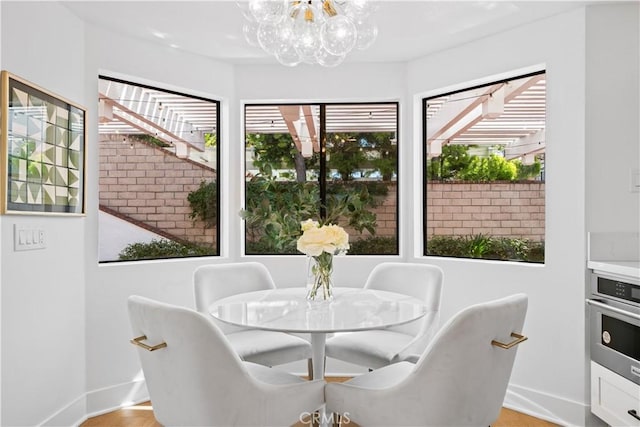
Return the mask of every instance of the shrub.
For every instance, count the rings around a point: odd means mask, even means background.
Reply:
[[[128,138],[131,139],[136,139],[154,145],[158,147],[165,148],[169,147],[172,145],[166,143],[163,141],[150,135],[144,134],[140,134],[142,135],[129,135]]]
[[[487,157],[468,154],[470,146],[462,145],[445,145],[440,156],[432,158],[427,164],[427,176],[429,180],[446,181],[471,181],[478,182],[527,180],[539,177],[541,170],[541,162],[536,158],[533,164],[525,165],[518,159],[508,160],[497,154],[492,154]]]
[[[474,156],[466,169],[460,172],[459,176],[462,180],[473,181],[490,181],[503,180],[507,181],[516,179],[517,175],[517,166],[503,157],[492,153],[489,157],[480,157]]]
[[[215,255],[215,248],[184,244],[165,239],[154,239],[148,243],[136,243],[130,244],[121,251],[119,255],[119,260],[125,261],[130,260],[153,259],[159,259],[179,257],[202,256]]]
[[[245,219],[247,240],[246,254],[297,254],[296,241],[300,234],[300,223],[306,219],[318,217],[320,210],[320,194],[318,184],[311,182],[289,182],[278,181],[270,177],[255,176],[246,185],[246,209],[239,213]],[[377,205],[378,199],[388,191],[384,183],[376,182],[374,183],[341,183],[329,185],[327,189],[327,200],[324,222],[350,226],[360,233],[366,230],[375,235],[376,227],[376,214],[370,210]]]
[[[463,239],[458,237],[444,236],[433,236],[427,243],[427,255],[447,256],[456,257],[466,256],[465,244]]]
[[[192,210],[190,217],[193,221],[200,220],[204,222],[205,228],[210,228],[217,225],[217,185],[215,180],[208,183],[202,180],[198,189],[189,193],[187,199]]]
[[[515,238],[486,236],[481,234],[470,236],[433,236],[427,243],[427,255],[438,256],[517,261],[538,262],[544,262],[544,242],[535,242],[527,239]]]
[[[372,236],[367,238],[354,241],[350,243],[350,248],[347,254],[356,255],[396,255],[398,252],[397,243],[397,239],[389,237]]]
[[[532,242],[528,253],[526,259],[527,261],[532,262],[543,263],[545,258],[545,245],[544,240],[540,242]]]

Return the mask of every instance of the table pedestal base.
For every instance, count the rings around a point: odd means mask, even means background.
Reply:
[[[325,373],[325,351],[326,333],[319,332],[317,333],[311,333],[312,356],[313,372],[313,379],[324,379]],[[325,427],[329,426],[329,420],[326,413],[326,406],[324,404],[318,411],[318,423],[320,427]]]

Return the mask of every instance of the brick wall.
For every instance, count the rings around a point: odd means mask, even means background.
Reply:
[[[190,192],[198,188],[202,180],[209,181],[216,179],[216,170],[189,160],[181,159],[151,144],[141,141],[128,139],[127,143],[101,136],[99,155],[100,159],[99,198],[101,206],[105,206],[122,217],[146,224],[152,231],[160,230],[178,239],[194,243],[215,247],[216,232],[215,228],[205,229],[201,221],[194,223],[189,217],[191,210],[187,197]]]
[[[427,188],[426,215],[428,236],[439,235],[484,235],[527,238],[536,241],[544,241],[545,229],[545,184],[540,182],[493,182],[491,183],[428,183]]]
[[[120,214],[162,230],[181,239],[202,244],[215,244],[215,229],[205,229],[199,221],[194,225],[189,216],[191,212],[187,199],[188,193],[198,188],[201,181],[215,179],[215,170],[191,161],[180,159],[147,143],[136,141],[133,149],[118,140],[102,140],[100,148],[100,203]],[[528,238],[537,241],[544,240],[545,226],[545,184],[540,182],[446,183],[432,183],[427,184],[426,218],[428,235],[484,235]],[[388,183],[388,194],[378,207],[374,210],[377,216],[377,236],[395,237],[397,229],[396,202],[397,198],[397,183]],[[368,233],[361,234],[346,228],[352,239],[366,238]]]
[[[373,211],[376,215],[376,221],[377,225],[376,232],[376,237],[397,237],[397,214],[396,210],[397,198],[397,182],[385,182],[388,192],[384,199],[379,202],[380,203]],[[370,237],[370,235],[366,230],[361,234],[349,227],[345,227],[345,231],[349,234],[351,242],[352,241],[363,239]]]

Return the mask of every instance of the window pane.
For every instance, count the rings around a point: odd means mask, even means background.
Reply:
[[[384,104],[252,105],[245,106],[246,162],[246,199],[243,214],[246,227],[246,254],[301,254],[296,249],[296,241],[300,234],[300,222],[310,218],[341,225],[347,229],[352,247],[348,254],[398,254],[397,222],[397,103]]]
[[[541,72],[422,100],[425,132],[425,216],[424,221],[425,255],[537,262],[544,262],[545,210],[545,188],[544,169],[546,145],[545,134],[546,88],[545,73]]]
[[[247,105],[245,109],[246,159],[246,197],[243,215],[246,226],[246,254],[298,254],[295,241],[300,233],[300,222],[309,218],[318,218],[320,210],[320,189],[318,183],[320,159],[318,122],[319,118],[319,105]]]
[[[326,106],[327,217],[333,221],[345,226],[350,236],[351,249],[349,253],[354,255],[387,254],[398,254],[397,191],[397,104],[341,104]]]
[[[218,130],[219,102],[108,78],[102,76],[99,80],[100,191],[99,256],[100,262],[213,255],[218,255]]]

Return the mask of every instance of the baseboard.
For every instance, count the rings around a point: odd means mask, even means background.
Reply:
[[[138,380],[94,390],[87,393],[87,403],[86,418],[97,416],[120,409],[124,407],[138,404],[149,400],[149,396],[144,379]]]
[[[38,425],[39,427],[50,426],[74,426],[79,424],[86,419],[86,396],[84,394],[60,410]]]
[[[563,426],[585,426],[585,414],[588,408],[586,404],[557,396],[547,393],[516,385],[510,384],[507,390],[504,403],[504,407],[554,423]]]
[[[94,390],[78,398],[43,422],[39,426],[77,426],[89,418],[117,410],[127,406],[135,405],[150,400],[144,379],[142,379]],[[585,426],[585,414],[588,408],[585,404],[510,383],[505,398],[504,407],[563,426]]]

